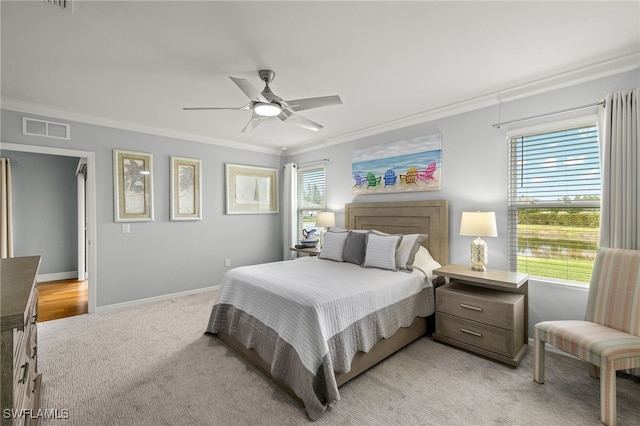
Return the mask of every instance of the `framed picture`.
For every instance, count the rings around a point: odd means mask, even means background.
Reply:
[[[442,144],[442,136],[439,132],[433,134],[402,140],[391,143],[354,150],[352,165],[352,191],[354,195],[401,192],[436,191],[441,190]]]
[[[225,164],[226,180],[226,214],[261,214],[278,213],[278,169],[249,166]]]
[[[201,160],[172,156],[170,160],[171,178],[170,176],[171,198],[170,220],[175,221],[198,220],[202,220],[201,201]]]
[[[152,184],[153,180],[152,167],[152,154],[148,153],[119,150],[113,149],[113,158],[115,222],[153,221],[153,195]]]

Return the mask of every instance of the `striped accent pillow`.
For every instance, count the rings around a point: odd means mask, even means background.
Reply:
[[[321,251],[318,258],[332,260],[341,262],[344,260],[343,255],[345,243],[349,232],[327,232],[324,237]]]
[[[397,271],[398,269],[397,249],[400,244],[402,239],[402,235],[380,235],[380,234],[372,232],[368,234],[367,239],[364,267],[372,267]]]
[[[403,236],[402,240],[398,249],[398,268],[402,270],[412,271],[416,254],[421,246],[421,243],[427,238],[428,234],[409,234]]]

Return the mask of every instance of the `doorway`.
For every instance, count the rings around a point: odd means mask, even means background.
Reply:
[[[84,220],[86,224],[86,269],[88,272],[86,283],[87,299],[87,309],[89,313],[95,312],[96,304],[96,291],[98,279],[96,248],[97,244],[96,237],[96,198],[95,153],[93,152],[69,149],[7,143],[2,142],[2,146],[3,150],[34,153],[80,158],[86,160],[86,175],[85,192],[86,214]],[[78,223],[78,227],[82,226]]]

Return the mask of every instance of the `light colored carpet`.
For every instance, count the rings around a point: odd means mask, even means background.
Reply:
[[[68,419],[43,419],[40,424],[85,425],[291,425],[311,423],[302,406],[229,349],[215,336],[203,335],[216,292],[207,292],[99,313],[46,322],[39,325],[39,367],[43,375],[41,408],[47,410],[68,410]],[[548,352],[546,385],[539,385],[532,381],[532,350],[528,353],[519,367],[514,369],[433,341],[425,336],[342,387],[340,403],[315,424],[374,425],[599,425],[599,382],[589,377],[585,365],[574,359]],[[640,425],[640,380],[626,376],[618,378],[618,421],[620,425]]]

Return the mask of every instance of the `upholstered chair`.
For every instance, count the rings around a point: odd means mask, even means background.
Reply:
[[[592,377],[600,379],[601,422],[613,426],[616,422],[616,370],[640,368],[640,250],[599,248],[597,252],[590,284],[585,321],[550,321],[538,323],[534,327],[534,369],[533,378],[537,383],[544,384],[545,366],[545,342],[550,344],[589,363],[589,370]]]

